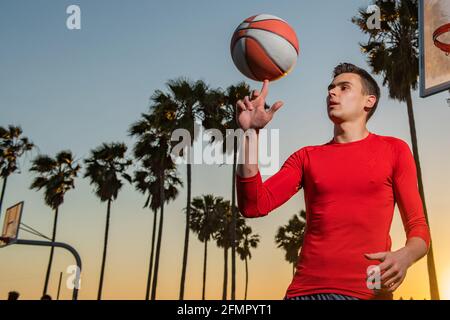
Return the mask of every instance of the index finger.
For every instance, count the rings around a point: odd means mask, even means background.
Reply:
[[[265,99],[268,93],[268,86],[269,82],[268,80],[264,80],[260,96],[262,96],[264,100]]]

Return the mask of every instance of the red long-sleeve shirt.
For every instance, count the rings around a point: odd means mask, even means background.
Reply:
[[[349,295],[364,299],[376,298],[374,291],[367,287],[367,268],[380,262],[366,259],[363,253],[372,253],[390,251],[391,245],[390,230],[395,204],[398,204],[407,238],[418,237],[423,239],[429,248],[430,234],[426,222],[417,183],[416,166],[408,145],[403,141],[394,137],[382,136],[369,132],[368,137],[349,143],[339,143],[333,140],[323,145],[304,147],[292,154],[277,173],[263,182],[260,174],[245,179],[237,175],[236,181],[239,208],[244,217],[253,218],[264,216],[287,201],[303,187],[304,192],[307,222],[303,245],[298,260],[296,272],[286,293],[287,297],[307,294],[324,293],[336,293]]]

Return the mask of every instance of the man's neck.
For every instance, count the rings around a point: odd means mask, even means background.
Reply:
[[[338,143],[347,143],[356,141],[361,140],[365,138],[370,134],[364,123],[363,126],[359,123],[344,122],[339,124],[335,124],[334,129],[334,141]]]

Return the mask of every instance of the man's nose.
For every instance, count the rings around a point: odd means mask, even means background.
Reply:
[[[331,88],[328,92],[328,96],[329,98],[336,97],[336,90],[333,88],[332,90]]]

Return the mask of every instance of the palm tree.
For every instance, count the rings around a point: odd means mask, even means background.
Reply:
[[[170,129],[173,124],[173,117],[167,116],[172,114],[165,105],[153,105],[151,114],[142,114],[142,119],[131,126],[130,131],[130,135],[138,137],[138,140],[134,147],[134,155],[136,159],[141,160],[143,170],[136,171],[135,174],[136,189],[145,194],[149,193],[144,207],[150,207],[155,214],[154,218],[150,259],[146,293],[146,300],[148,300],[150,292],[150,283],[152,283],[152,300],[156,297],[157,282],[162,238],[163,222],[164,202],[169,202],[175,199],[178,195],[178,187],[182,187],[182,181],[178,178],[175,165],[169,155],[170,145]],[[152,274],[156,228],[157,210],[159,207],[161,211],[159,229],[153,280],[152,282]]]
[[[64,201],[64,197],[67,191],[74,188],[74,179],[77,175],[81,165],[75,165],[71,151],[62,151],[57,154],[55,158],[45,155],[38,155],[32,162],[32,166],[29,171],[35,171],[38,175],[33,181],[30,188],[40,190],[45,187],[44,197],[46,205],[47,205],[55,211],[52,236],[52,242],[55,242],[56,236],[59,207]],[[52,245],[49,259],[43,292],[43,295],[47,294],[48,285],[50,276],[54,251],[54,247]]]
[[[208,243],[219,229],[219,213],[217,209],[221,206],[223,199],[222,197],[214,197],[214,195],[209,194],[194,198],[192,202],[190,226],[193,232],[197,234],[199,241],[204,243],[203,279],[202,296],[202,300],[205,300],[206,281],[207,259],[207,247]]]
[[[236,221],[236,229],[232,229],[232,211],[230,201],[227,200],[220,203],[216,206],[218,211],[219,219],[219,229],[213,236],[216,241],[217,246],[224,249],[224,274],[223,285],[222,300],[227,300],[228,284],[228,249],[232,246],[233,236],[233,230],[242,230],[242,227],[245,223],[245,219],[242,215],[238,215]],[[238,233],[235,238],[237,243],[239,243],[241,234]],[[235,211],[239,210],[238,208],[234,208]]]
[[[237,246],[236,250],[241,260],[245,261],[245,275],[246,273],[245,282],[245,291],[244,300],[247,300],[248,284],[249,273],[248,272],[248,259],[251,259],[251,248],[257,248],[260,239],[258,234],[252,234],[252,230],[250,226],[244,224],[240,232],[241,235],[238,247]]]
[[[224,276],[223,283],[222,300],[227,300],[227,296],[228,272],[228,248],[231,246],[230,241],[230,230],[231,226],[232,214],[230,206],[230,202],[227,200],[222,203],[217,208],[219,215],[219,230],[215,233],[214,238],[218,247],[224,249]]]
[[[33,148],[34,144],[30,142],[28,138],[21,136],[23,131],[20,126],[9,125],[7,129],[0,126],[0,176],[3,180],[3,184],[0,199],[0,218],[2,210],[1,212],[8,176],[19,170],[17,160],[25,153]]]
[[[154,215],[150,257],[149,268],[146,291],[146,300],[148,300],[150,295],[150,287],[153,282],[154,284],[154,290],[152,290],[152,299],[154,299],[156,295],[157,278],[159,266],[159,260],[161,244],[163,224],[163,216],[160,217],[160,221],[158,235],[158,241],[156,249],[156,260],[154,264],[154,254],[156,230],[157,210],[160,209],[162,214],[165,208],[161,202],[162,198],[161,196],[164,195],[164,202],[168,203],[171,201],[175,200],[179,192],[177,188],[182,186],[182,182],[177,176],[175,167],[166,170],[164,174],[165,180],[163,183],[165,189],[163,193],[161,191],[161,182],[160,178],[161,174],[159,168],[152,168],[151,164],[149,164],[147,160],[142,160],[142,170],[136,171],[134,179],[135,185],[137,190],[145,194],[149,193],[144,208],[148,207],[153,211]],[[152,283],[152,271],[153,267],[155,276]]]
[[[282,248],[285,252],[285,260],[293,265],[293,274],[295,274],[295,269],[297,262],[300,249],[303,243],[304,234],[306,226],[306,212],[301,209],[300,213],[295,215],[289,220],[287,225],[282,226],[279,228],[275,237],[275,242],[278,248]]]
[[[182,187],[182,182],[177,173],[176,168],[173,163],[170,163],[170,166],[164,169],[158,168],[155,172],[155,176],[159,177],[157,178],[156,182],[160,187],[160,221],[158,233],[158,237],[156,251],[155,264],[154,275],[152,285],[152,294],[151,298],[153,301],[156,297],[156,292],[158,276],[159,265],[161,249],[162,237],[163,226],[164,210],[164,204],[169,202],[175,199],[178,195],[178,187]],[[171,161],[169,158],[167,161]]]
[[[157,90],[152,97],[152,100],[157,103],[163,103],[167,105],[173,105],[176,107],[173,111],[173,115],[176,124],[176,128],[187,130],[190,134],[191,140],[188,146],[187,179],[187,193],[186,216],[185,235],[181,276],[179,298],[180,300],[184,299],[185,282],[186,278],[189,238],[189,234],[191,202],[191,167],[190,158],[192,145],[198,134],[198,131],[194,129],[196,121],[202,121],[204,117],[204,112],[202,102],[208,90],[207,84],[200,80],[194,83],[186,79],[180,78],[173,80],[168,80],[167,85],[169,92],[167,93]]]
[[[232,191],[231,202],[233,210],[232,213],[232,222],[231,227],[233,231],[232,236],[232,273],[231,296],[231,300],[235,300],[236,292],[236,223],[237,217],[236,194],[235,186],[237,159],[237,142],[235,138],[233,138],[233,154],[232,177]],[[235,130],[239,128],[238,124],[236,122],[236,110],[235,106],[238,100],[243,99],[245,96],[250,95],[249,85],[244,82],[242,82],[234,86],[228,87],[226,93],[227,101],[225,106],[227,117],[226,116],[225,128]]]
[[[390,98],[406,103],[413,151],[417,172],[419,192],[422,199],[424,213],[429,226],[429,222],[426,204],[418,149],[416,129],[411,94],[411,90],[417,90],[419,70],[418,25],[418,0],[397,0],[393,1],[375,0],[374,4],[380,8],[381,24],[381,29],[369,29],[366,22],[370,15],[364,9],[360,9],[358,13],[352,20],[360,29],[364,33],[369,35],[368,43],[360,43],[361,50],[368,55],[368,63],[375,74],[383,74],[383,85],[388,85]],[[435,267],[432,243],[430,243],[427,259],[431,298],[439,301],[439,292]]]
[[[127,148],[125,144],[121,143],[112,143],[108,144],[104,143],[96,149],[92,150],[89,158],[85,160],[87,166],[84,177],[90,177],[90,185],[94,185],[96,194],[100,199],[101,202],[107,202],[107,211],[104,241],[104,245],[99,285],[97,299],[101,300],[104,276],[110,219],[111,205],[112,201],[116,200],[119,192],[123,185],[122,178],[131,183],[133,179],[126,173],[126,169],[131,165],[132,161],[126,158],[126,154]]]
[[[152,279],[152,275],[154,254],[155,241],[157,222],[157,213],[160,206],[156,199],[159,194],[159,185],[156,183],[154,175],[151,171],[147,169],[143,170],[136,171],[134,176],[135,188],[139,191],[144,194],[148,194],[147,199],[144,205],[144,209],[147,207],[151,209],[154,215],[153,219],[153,223],[151,243],[151,250],[150,257],[148,274],[146,288],[146,293],[145,300],[149,300],[150,294],[150,288]]]
[[[205,117],[203,124],[206,129],[213,128],[220,130],[225,139],[223,141],[223,148],[226,154],[233,152],[232,176],[231,195],[231,207],[236,209],[235,180],[237,161],[237,156],[238,144],[234,135],[235,131],[240,128],[236,122],[236,113],[235,106],[238,100],[243,99],[245,96],[250,95],[249,85],[244,82],[241,82],[236,85],[229,86],[224,94],[221,90],[210,90],[206,96],[203,103],[205,111]],[[231,230],[235,230],[231,234],[232,238],[231,247],[231,267],[232,271],[231,282],[231,300],[235,300],[236,292],[236,234],[237,230],[236,225],[237,210],[232,211]],[[233,150],[227,149],[227,141],[233,138]]]

